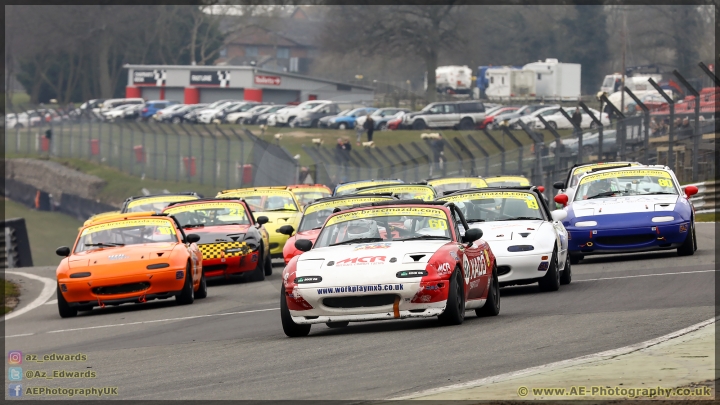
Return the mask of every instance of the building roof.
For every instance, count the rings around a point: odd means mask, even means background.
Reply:
[[[312,19],[272,17],[252,17],[244,19],[236,16],[225,16],[221,22],[221,31],[230,33],[228,43],[251,45],[269,45],[317,47],[319,43],[318,38],[323,26],[322,22]]]

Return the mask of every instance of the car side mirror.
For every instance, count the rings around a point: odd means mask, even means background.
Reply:
[[[277,231],[278,233],[290,236],[293,234],[294,230],[293,226],[291,225],[284,225],[277,229]]]
[[[567,212],[563,210],[555,210],[551,212],[552,219],[555,221],[560,222],[564,220],[567,216]]]
[[[56,254],[59,256],[64,257],[68,257],[70,254],[70,248],[66,246],[63,246],[56,249]]]
[[[537,188],[540,193],[544,193],[545,189],[545,187],[543,186],[538,186]]]
[[[565,185],[564,182],[560,181],[553,183],[553,188],[560,190],[565,189]]]
[[[699,191],[698,187],[691,185],[687,185],[684,190],[686,195],[688,199],[692,196],[698,193]]]
[[[195,243],[199,241],[200,240],[200,236],[197,234],[187,234],[186,237],[186,241],[189,243]]]
[[[256,218],[256,222],[261,225],[263,225],[269,222],[269,220],[267,216],[260,216]]]
[[[300,251],[306,252],[310,250],[312,250],[311,249],[313,245],[312,241],[311,241],[307,239],[297,239],[294,244],[295,248]]]
[[[466,243],[470,243],[474,242],[479,239],[483,236],[483,232],[481,229],[477,228],[470,228],[472,229],[468,229],[462,237],[462,241]]]
[[[554,201],[559,204],[563,206],[563,207],[567,206],[568,200],[568,196],[565,194],[559,194],[554,197]]]

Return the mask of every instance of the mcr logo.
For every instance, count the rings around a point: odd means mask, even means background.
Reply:
[[[386,256],[365,256],[363,257],[350,258],[335,262],[337,266],[360,265],[365,265],[382,264],[386,261]]]

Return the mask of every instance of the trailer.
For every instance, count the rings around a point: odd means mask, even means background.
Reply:
[[[536,98],[535,81],[535,75],[533,71],[520,69],[505,66],[486,70],[484,80],[487,84],[485,91],[486,97],[491,100],[532,99]]]
[[[472,79],[473,81],[472,70],[466,66],[441,66],[436,69],[436,88],[438,93],[453,94],[470,94],[472,90]],[[427,78],[425,81],[425,89],[427,89]]]
[[[540,61],[527,64],[523,66],[523,70],[531,70],[536,74],[535,87],[537,98],[548,100],[579,100],[581,95],[581,65],[572,63],[562,63],[553,58],[548,58],[544,61]]]

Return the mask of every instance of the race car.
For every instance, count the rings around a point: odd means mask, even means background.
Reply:
[[[352,194],[356,192],[359,188],[372,186],[376,186],[390,184],[400,184],[405,182],[399,179],[379,179],[377,180],[373,179],[371,180],[364,180],[341,183],[336,186],[333,192],[333,196]]]
[[[572,202],[565,193],[557,195],[554,201],[566,207],[567,217],[563,223],[569,234],[569,253],[573,264],[577,263],[587,255],[638,252],[657,250],[677,249],[679,256],[693,255],[697,247],[694,208],[688,199],[699,191],[696,186],[687,185],[683,190],[672,170],[665,166],[636,166],[617,168],[596,168],[580,177]]]
[[[98,306],[117,305],[124,303],[143,303],[147,301],[175,297],[178,304],[192,304],[195,298],[201,299],[207,297],[207,285],[202,269],[202,254],[195,243],[201,238],[195,234],[186,234],[173,217],[152,212],[141,212],[96,221],[82,228],[72,248],[64,246],[57,249],[55,253],[63,258],[56,270],[57,288],[57,306],[61,318],[74,317],[80,311],[89,311]]]
[[[435,199],[436,195],[435,189],[431,186],[420,184],[390,184],[392,185],[387,185],[363,187],[356,190],[355,194],[359,195],[376,194],[383,194],[390,193],[396,196],[400,199],[406,200],[413,199],[419,199],[427,201]]]
[[[297,239],[294,246],[305,253],[293,258],[284,269],[280,301],[283,330],[288,337],[308,336],[312,324],[325,323],[330,327],[345,327],[350,322],[414,318],[438,317],[442,323],[458,325],[463,322],[466,310],[475,309],[477,316],[494,316],[500,312],[499,289],[495,259],[488,245],[481,240],[482,230],[469,228],[465,220],[454,204],[440,201],[396,200],[365,204],[332,214],[325,223],[315,243],[305,239]]]
[[[345,209],[351,206],[366,203],[381,201],[393,200],[393,196],[370,196],[348,195],[320,199],[312,202],[305,207],[302,218],[297,229],[297,233],[293,235],[296,231],[292,225],[285,225],[279,228],[277,232],[290,236],[283,247],[283,257],[286,264],[294,257],[303,253],[296,249],[294,243],[297,238],[310,240],[314,243],[326,219],[332,214],[335,209]]]
[[[121,209],[121,213],[138,212],[144,212],[149,211],[160,212],[170,204],[170,203],[184,201],[196,200],[201,198],[201,196],[194,192],[188,192],[186,193],[178,193],[130,197],[125,200]]]
[[[320,184],[300,184],[296,185],[290,185],[286,188],[293,193],[300,204],[304,206],[310,202],[317,199],[329,197],[332,195],[332,190],[327,186]]]
[[[573,198],[575,189],[579,179],[582,175],[594,169],[598,168],[621,167],[643,166],[641,163],[635,162],[596,162],[598,163],[578,164],[574,165],[570,170],[565,181],[558,181],[553,184],[553,188],[557,189],[559,194],[566,194],[571,201]]]
[[[571,280],[571,267],[568,255],[568,239],[567,232],[561,222],[567,214],[564,210],[550,211],[539,191],[536,187],[516,187],[512,188],[486,188],[462,191],[438,198],[439,201],[453,202],[459,207],[471,228],[480,228],[483,232],[483,236],[496,256],[500,287],[538,283],[542,291],[557,291],[561,284],[569,284]]]
[[[272,263],[269,251],[269,236],[263,225],[269,219],[264,216],[255,217],[250,209],[243,200],[235,198],[227,199],[209,198],[186,202],[172,203],[163,212],[175,217],[184,230],[193,232],[199,236],[198,247],[203,255],[203,271],[207,278],[223,278],[228,279],[232,276],[247,276],[249,281],[261,281],[272,273]]]
[[[530,181],[526,177],[522,176],[509,176],[499,175],[501,176],[489,177],[483,177],[483,179],[486,183],[488,187],[503,187],[526,186],[531,186]]]
[[[447,178],[428,179],[427,184],[435,189],[437,195],[441,196],[451,192],[469,189],[488,187],[488,184],[482,178],[476,177],[445,177]]]
[[[217,197],[234,197],[243,199],[257,216],[264,216],[268,218],[267,224],[265,226],[269,235],[269,250],[272,258],[278,258],[282,257],[282,251],[288,236],[278,232],[279,227],[286,225],[292,225],[295,229],[299,224],[302,214],[302,210],[300,205],[292,192],[287,190],[271,187],[259,187],[257,188],[246,188],[230,190],[225,190],[218,193]]]

